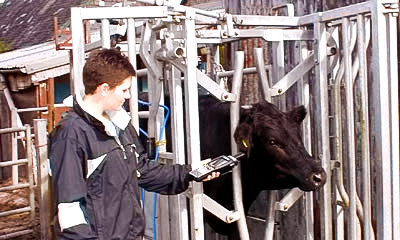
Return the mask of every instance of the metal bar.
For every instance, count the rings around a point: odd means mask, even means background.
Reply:
[[[181,72],[172,66],[170,75],[172,79],[168,81],[171,107],[171,116],[172,150],[174,157],[174,163],[185,164],[185,138],[184,131],[183,94],[181,76]],[[171,208],[176,209],[171,215],[171,227],[172,225],[176,231],[171,231],[171,239],[176,239],[189,240],[189,223],[186,197],[182,195],[178,195],[176,196],[170,196]]]
[[[298,188],[293,188],[278,202],[275,203],[275,209],[281,211],[288,211],[293,204],[302,196],[304,192]]]
[[[290,27],[294,27],[299,26],[299,23],[300,17],[277,16],[263,16],[243,15],[233,15],[233,17],[236,21],[235,22],[236,25],[245,26],[273,26]]]
[[[138,98],[137,77],[138,74],[137,69],[137,63],[136,59],[137,55],[136,50],[136,35],[135,20],[131,18],[130,18],[128,19],[127,20],[127,29],[128,49],[128,53],[129,59],[136,73],[136,76],[132,76],[131,88],[130,89],[131,96],[129,100],[130,111],[131,121],[137,132],[139,131],[139,127],[138,106],[137,102]]]
[[[209,77],[198,69],[196,71],[197,79],[198,83],[218,99],[222,101],[235,101],[236,97],[234,94],[228,92],[222,87]]]
[[[314,240],[314,216],[313,195],[312,191],[304,193],[305,197],[305,214],[306,236],[306,240]],[[297,94],[298,98],[298,102],[304,106],[308,113],[310,113],[310,85],[308,81],[308,78],[303,75],[297,83],[297,88],[300,92]],[[311,136],[311,118],[311,114],[307,114],[304,119],[302,123],[302,136],[305,147],[311,156],[312,151]],[[303,42],[299,42],[298,48],[299,47],[298,53],[294,56],[298,58],[297,62],[300,63],[306,59],[309,54],[308,52],[307,43]]]
[[[0,213],[0,217],[2,217],[16,214],[20,213],[27,212],[31,211],[31,208],[29,207],[23,207],[25,208],[21,208],[7,211],[1,212]]]
[[[269,93],[271,96],[275,96],[280,95],[284,93],[298,80],[302,78],[304,74],[311,70],[315,63],[314,62],[314,54],[310,54],[304,61],[300,63],[284,76],[276,83],[269,89]]]
[[[32,145],[32,141],[31,130],[30,125],[27,124],[25,125],[26,129],[26,133],[25,131],[26,137],[26,149],[27,163],[28,161],[27,168],[29,187],[29,200],[31,211],[30,220],[33,222],[35,218],[35,202],[34,191],[33,170],[33,164]]]
[[[221,20],[221,19],[226,16],[222,16],[216,11],[211,11],[203,10],[198,8],[194,8],[181,5],[174,5],[168,4],[166,5],[172,6],[175,8],[172,10],[179,12],[185,12],[189,9],[194,12],[195,12],[196,15],[195,16],[197,20],[197,15],[200,15],[217,19]]]
[[[13,133],[11,137],[12,151],[11,150],[12,156],[12,160],[14,161],[18,160],[18,144],[17,133]],[[17,184],[19,180],[19,177],[18,166],[14,165],[13,167],[12,165],[12,180],[13,184]],[[16,109],[12,109],[14,110],[11,110],[11,123],[12,127],[17,127],[18,125],[18,114],[16,111]]]
[[[370,125],[369,127],[368,88],[367,72],[366,53],[366,49],[368,42],[365,41],[365,28],[370,27],[365,24],[365,20],[363,15],[359,14],[357,17],[357,39],[359,63],[359,69],[358,76],[360,84],[361,98],[361,118],[362,150],[362,172],[363,186],[362,184],[363,192],[363,199],[362,203],[363,207],[363,214],[364,218],[363,225],[363,234],[364,238],[373,240],[374,238],[373,230],[371,225],[372,221],[371,204],[371,185],[370,181],[371,177],[370,156],[370,138],[369,133]]]
[[[371,3],[370,1],[366,1],[361,3],[355,4],[322,12],[315,13],[299,17],[298,24],[301,25],[306,25],[310,24],[315,23],[318,19],[323,22],[327,22],[333,20],[340,19],[346,17],[354,16],[358,14],[369,13],[371,10]]]
[[[105,48],[110,48],[111,44],[110,35],[110,28],[109,30],[110,24],[109,19],[102,19],[101,22],[101,33],[102,47]]]
[[[399,202],[400,197],[399,188],[400,183],[399,176],[400,162],[399,149],[399,99],[398,64],[398,57],[397,53],[398,49],[397,37],[398,15],[388,14],[389,46],[389,71],[390,83],[389,81],[390,88],[389,92],[390,98],[390,116],[391,138],[392,179],[392,202],[393,220],[392,218],[393,230],[392,239],[400,239],[400,218],[399,214],[400,209]],[[395,7],[399,8],[398,1],[395,1]]]
[[[290,29],[259,29],[241,29],[237,30],[237,34],[233,37],[240,38],[255,38],[259,37],[264,39],[265,41],[298,40],[305,41],[313,39],[313,32],[308,30]],[[220,31],[216,30],[204,30],[199,32],[204,34],[199,36],[204,37],[208,37],[208,35],[205,35],[205,31],[209,32],[213,31],[217,34],[221,35]],[[219,36],[214,36],[217,37]]]
[[[266,218],[266,226],[264,236],[264,240],[272,240],[273,238],[275,226],[275,205],[276,201],[277,191],[271,190],[273,191],[268,191],[267,196],[267,200],[266,204],[267,209]],[[265,100],[270,102],[272,101],[271,96],[269,92],[270,80],[266,75],[264,68],[263,70],[264,63],[264,59],[263,55],[262,48],[255,48],[254,52],[256,60],[256,67],[259,78],[260,84],[262,88],[264,97]]]
[[[269,82],[264,66],[265,66],[264,59],[263,48],[255,48],[254,51],[256,67],[260,84],[262,87],[263,98],[267,101],[271,101],[271,96],[269,92]]]
[[[47,126],[47,121],[44,119],[34,119],[35,145],[37,150],[38,162],[38,176],[39,198],[40,221],[41,237],[42,240],[48,239],[52,239],[51,223],[50,223],[53,216],[51,200],[51,192],[49,175],[49,171],[47,159],[47,134],[46,130]]]
[[[48,107],[37,107],[35,108],[29,108],[19,109],[15,110],[19,113],[21,112],[25,112],[40,111],[47,111],[48,109]]]
[[[272,73],[273,77],[272,80],[272,84],[275,85],[276,81],[284,77],[285,73],[285,56],[284,44],[283,40],[275,42],[272,42],[272,59],[276,60],[272,63]],[[276,98],[277,102],[275,102],[281,110],[286,111],[286,98],[284,97],[279,97],[281,98]],[[273,96],[272,93],[271,96]]]
[[[11,233],[7,233],[7,234],[0,235],[0,239],[8,239],[24,235],[26,235],[34,232],[33,231],[32,229],[26,229],[28,230],[23,230]]]
[[[335,113],[334,111],[335,127],[334,136],[336,160],[340,165],[335,167],[336,179],[336,188],[335,200],[336,202],[341,201],[348,202],[348,196],[344,188],[343,183],[342,163],[343,161],[343,140],[342,142],[343,136],[342,116],[341,93],[341,89],[342,81],[344,73],[344,68],[343,64],[340,64],[338,71],[335,77],[333,99],[334,99]],[[336,210],[336,234],[336,239],[344,239],[344,206],[337,205]]]
[[[372,44],[372,68],[373,70],[372,89],[374,89],[374,93],[371,97],[376,116],[375,121],[375,143],[374,160],[377,174],[376,183],[376,191],[377,195],[375,208],[381,210],[376,219],[377,239],[393,239],[393,214],[398,214],[398,212],[394,213],[392,208],[393,204],[392,193],[392,175],[387,172],[392,170],[391,141],[390,110],[389,92],[390,92],[389,80],[388,49],[388,39],[387,18],[380,0],[371,1],[372,7],[371,11],[372,15],[372,33],[380,33],[378,34],[372,34],[373,39]],[[398,149],[398,146],[392,146]]]
[[[193,81],[197,76],[196,72],[197,68],[197,44],[195,38],[195,11],[191,9],[187,9],[185,23],[186,48],[187,65],[184,83],[185,93],[184,95],[185,99],[186,127],[187,157],[193,169],[195,169],[200,166],[200,145],[199,124],[198,101],[197,81]],[[192,182],[192,190],[191,207],[190,211],[191,215],[192,235],[193,240],[204,240],[203,212],[202,199],[203,188],[202,183]]]
[[[277,190],[271,190],[267,192],[267,212],[265,233],[264,240],[273,240],[274,233],[275,227],[275,205],[277,197]]]
[[[316,114],[320,123],[318,127],[320,132],[320,137],[317,141],[319,151],[318,153],[321,158],[322,166],[327,174],[326,178],[326,182],[321,191],[321,239],[332,239],[332,222],[331,215],[332,217],[331,202],[331,174],[329,140],[329,132],[328,89],[327,82],[328,84],[327,73],[328,66],[327,61],[327,53],[326,48],[327,44],[325,23],[319,22],[314,23],[314,29],[316,45],[315,55],[317,64],[315,70],[316,70],[317,86],[316,90],[319,96],[319,100],[315,100],[319,103],[316,110]]]
[[[8,128],[0,129],[0,134],[14,133],[17,132],[24,131],[26,130],[25,127],[10,127],[12,128]]]
[[[235,71],[233,70],[228,70],[230,71],[218,72],[217,73],[217,78],[230,77],[232,77],[234,75]],[[254,74],[258,71],[256,67],[251,67],[249,68],[244,68],[243,70],[243,74]],[[266,71],[270,71],[271,69],[271,65],[265,65],[264,67]]]
[[[19,165],[25,164],[29,161],[26,159],[17,159],[19,160],[5,161],[0,162],[0,167],[6,167],[8,166]]]
[[[212,214],[217,217],[221,220],[227,223],[231,223],[240,219],[240,213],[236,211],[232,211],[228,210],[215,201],[211,198],[204,194],[202,196],[202,203],[204,208]]]
[[[236,128],[239,122],[240,97],[242,81],[244,61],[244,51],[237,51],[235,54],[234,72],[235,71],[232,82],[232,93],[236,95],[236,101],[231,103],[230,110],[230,116],[231,124],[230,122],[231,138],[231,146],[232,154],[238,153],[237,145],[234,140],[233,135]],[[243,206],[242,197],[242,184],[241,179],[240,164],[233,168],[232,175],[233,193],[235,210],[239,212],[241,217],[237,222],[240,235],[241,240],[249,240],[249,235]]]
[[[71,94],[75,94],[80,95],[82,90],[84,90],[83,79],[83,69],[85,61],[85,54],[84,31],[82,15],[83,8],[71,8],[71,28],[73,29],[72,34],[73,47],[72,45],[73,52],[72,57],[72,62],[73,66],[71,88]]]
[[[349,19],[344,17],[342,24],[342,36],[344,56],[343,55],[345,75],[344,73],[345,81],[346,103],[347,134],[348,155],[349,159],[348,167],[349,181],[349,206],[350,218],[348,231],[348,235],[350,239],[356,239],[357,233],[356,198],[356,177],[355,170],[356,172],[355,159],[355,139],[354,132],[355,134],[354,119],[354,103],[353,96],[354,92],[353,89],[352,66],[351,60],[352,58],[350,50],[350,39],[351,29],[349,25]]]
[[[137,19],[140,18],[160,18],[168,16],[168,8],[165,6],[148,6],[144,7],[109,7],[87,8],[71,8],[71,12],[74,9],[79,9],[81,13],[81,20],[92,19],[109,19],[116,18],[114,19],[133,18]]]
[[[10,190],[14,190],[18,189],[25,188],[29,187],[29,183],[23,183],[21,184],[17,184],[9,186],[1,187],[0,188],[0,192],[8,191]]]

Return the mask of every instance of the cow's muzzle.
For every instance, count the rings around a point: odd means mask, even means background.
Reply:
[[[312,173],[312,175],[310,179],[312,183],[315,187],[315,188],[319,188],[324,185],[324,184],[326,181],[326,173],[323,171],[319,173]]]
[[[308,184],[311,191],[317,190],[318,189],[324,185],[326,181],[326,175],[325,171],[321,168],[319,171],[313,172],[311,174],[308,179]]]

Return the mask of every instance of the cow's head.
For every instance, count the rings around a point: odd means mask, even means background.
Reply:
[[[234,134],[235,141],[239,144],[241,151],[247,152],[248,159],[249,163],[241,163],[246,165],[246,171],[252,174],[272,175],[271,178],[283,185],[277,186],[275,188],[287,188],[298,187],[305,191],[312,191],[321,187],[326,182],[326,174],[321,166],[319,161],[315,161],[308,153],[303,144],[301,134],[301,123],[306,115],[306,111],[303,105],[295,108],[289,112],[283,113],[273,104],[264,101],[242,111],[241,118]]]

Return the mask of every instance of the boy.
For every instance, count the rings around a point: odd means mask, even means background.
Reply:
[[[191,169],[190,166],[178,165],[166,166],[149,161],[139,140],[134,127],[130,123],[130,117],[122,107],[124,100],[130,98],[131,77],[136,74],[128,59],[115,49],[101,49],[92,52],[83,69],[83,81],[85,88],[84,96],[75,96],[73,109],[55,128],[49,135],[50,147],[49,151],[58,211],[55,222],[56,232],[59,239],[142,239],[145,222],[140,203],[139,187],[152,191],[164,194],[177,194],[186,190],[190,179],[188,173]],[[218,176],[219,174],[209,175],[208,180]]]

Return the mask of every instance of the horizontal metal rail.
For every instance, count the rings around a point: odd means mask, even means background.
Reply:
[[[0,217],[1,217],[17,214],[25,212],[29,212],[33,209],[30,207],[23,207],[25,208],[21,208],[7,211],[1,212],[0,213]]]
[[[231,71],[217,72],[217,78],[230,77],[232,77],[233,76],[235,71],[233,70],[229,70]],[[256,74],[257,72],[257,68],[255,67],[252,67],[248,68],[244,68],[243,70],[243,74]],[[266,65],[265,68],[266,71],[270,71],[271,67],[271,65]]]
[[[32,229],[24,229],[26,230],[17,231],[12,233],[8,233],[3,235],[0,235],[0,239],[9,239],[20,236],[25,235],[27,235],[34,232],[33,231]]]
[[[0,134],[14,133],[16,132],[25,131],[26,129],[26,127],[11,127],[13,128],[8,128],[0,129]]]
[[[4,187],[2,187],[0,188],[0,192],[8,191],[13,190],[24,188],[28,188],[30,186],[29,183],[24,183],[20,184],[17,184]]]
[[[20,159],[16,160],[12,161],[14,160],[12,160],[0,162],[0,167],[4,167],[16,165],[20,165],[28,163],[28,160],[26,159]]]

